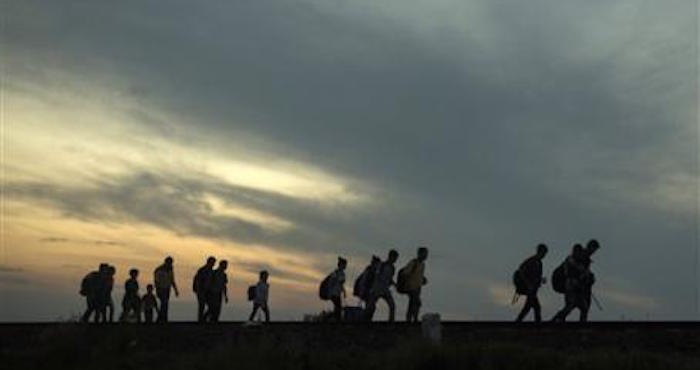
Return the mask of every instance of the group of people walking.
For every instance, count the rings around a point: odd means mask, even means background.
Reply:
[[[396,305],[392,291],[409,296],[406,314],[406,322],[418,322],[422,287],[428,283],[425,274],[425,263],[428,257],[428,248],[419,246],[416,256],[396,273],[396,265],[400,254],[394,249],[389,251],[385,261],[373,255],[370,263],[355,280],[352,293],[363,302],[363,306],[344,306],[343,302],[347,297],[345,286],[346,279],[345,272],[348,262],[344,257],[338,257],[337,268],[322,281],[319,288],[319,298],[332,303],[333,310],[329,318],[335,321],[372,321],[379,300],[383,300],[389,308],[388,322],[395,322]],[[552,286],[555,291],[564,295],[564,307],[553,316],[552,321],[564,321],[574,309],[580,310],[580,321],[587,321],[591,303],[595,298],[591,292],[596,278],[591,270],[592,256],[600,247],[599,242],[592,238],[586,245],[575,244],[570,255],[552,273]],[[167,322],[171,291],[178,297],[179,291],[175,281],[172,257],[168,257],[153,272],[153,284],[147,284],[145,295],[139,294],[138,269],[131,269],[125,282],[120,321],[134,320],[147,322]],[[216,257],[209,257],[204,265],[198,269],[193,279],[192,288],[198,303],[197,316],[198,322],[219,322],[223,304],[229,301],[228,293],[227,260],[221,260],[215,269]],[[94,322],[114,322],[114,305],[112,293],[116,268],[103,262],[97,270],[86,275],[82,281],[80,292],[86,299],[87,308],[82,317],[82,322],[88,322],[94,314]],[[535,322],[541,322],[542,316],[538,293],[547,280],[543,275],[543,261],[549,250],[545,244],[539,244],[535,255],[526,259],[513,274],[515,289],[514,304],[519,296],[526,296],[525,304],[516,319],[519,323],[533,310]],[[259,272],[259,281],[247,289],[248,300],[254,305],[248,320],[253,321],[258,312],[263,312],[266,322],[270,321],[268,272],[264,270]]]
[[[364,302],[364,307],[351,307],[356,310],[343,310],[343,300],[347,295],[344,285],[347,260],[341,257],[338,258],[337,269],[325,278],[319,287],[319,297],[324,300],[330,300],[333,304],[332,318],[337,321],[372,321],[376,309],[376,305],[380,299],[386,302],[389,309],[389,322],[395,322],[395,303],[391,289],[393,286],[398,293],[407,295],[409,300],[406,316],[406,322],[418,322],[421,301],[420,297],[422,288],[427,282],[425,275],[425,262],[428,256],[428,249],[420,246],[417,251],[417,256],[409,261],[397,274],[395,265],[399,257],[399,253],[395,250],[390,250],[386,260],[382,262],[379,257],[373,256],[370,263],[357,278],[353,287],[353,295],[357,297]],[[359,312],[359,314],[349,314],[349,312]],[[396,274],[396,281],[393,279]]]
[[[564,294],[564,306],[551,320],[556,322],[565,321],[568,315],[575,309],[580,310],[580,322],[586,322],[592,301],[596,298],[592,294],[592,288],[595,282],[595,276],[591,270],[592,261],[591,257],[600,247],[598,240],[592,239],[584,246],[580,244],[575,244],[570,255],[552,273],[552,286],[556,293]],[[514,273],[513,277],[516,293],[514,304],[520,294],[526,297],[523,307],[515,321],[522,322],[530,311],[534,311],[534,319],[537,323],[542,321],[541,307],[538,297],[539,288],[546,283],[546,279],[543,275],[543,260],[549,250],[545,244],[538,244],[536,254],[525,260]]]
[[[144,296],[139,295],[139,270],[132,268],[129,272],[129,277],[124,284],[124,295],[122,301],[122,312],[118,321],[155,322],[167,322],[171,292],[179,297],[179,291],[176,284],[172,257],[167,257],[162,264],[155,269],[153,275],[153,284],[148,284]],[[203,267],[199,268],[193,279],[193,291],[198,301],[198,322],[219,322],[222,304],[228,302],[227,286],[228,282],[226,271],[229,262],[221,260],[215,269],[216,257],[209,257]],[[81,321],[110,322],[114,322],[114,305],[112,293],[116,268],[102,262],[97,271],[89,272],[82,280],[80,294],[86,298],[87,308],[82,316]],[[260,274],[260,281],[249,289],[249,298],[254,304],[251,321],[260,308],[264,313],[269,322],[269,310],[267,305],[268,285],[268,272],[263,270]]]

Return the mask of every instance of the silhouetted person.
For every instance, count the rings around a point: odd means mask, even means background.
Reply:
[[[376,256],[372,256],[371,262],[363,271],[356,280],[352,294],[356,296],[366,303],[370,298],[370,293],[375,277],[378,272],[382,262],[380,258]]]
[[[179,296],[179,292],[177,288],[174,276],[173,263],[172,257],[168,257],[163,261],[165,262],[154,270],[154,280],[157,296],[160,301],[160,304],[157,321],[160,322],[168,322],[168,316],[169,302],[171,289],[174,290],[176,297]]]
[[[140,322],[140,315],[141,309],[139,291],[139,285],[137,280],[139,272],[137,269],[130,269],[129,274],[130,278],[126,280],[124,288],[124,294],[122,302],[122,313],[120,317],[120,321],[127,321],[129,314],[133,313],[136,317],[138,322]]]
[[[418,320],[421,304],[421,297],[422,286],[428,283],[425,277],[425,262],[428,256],[428,249],[425,247],[419,247],[417,253],[417,257],[409,262],[402,270],[406,272],[405,281],[405,289],[409,297],[408,308],[406,314],[406,321],[410,323],[420,321]]]
[[[213,270],[216,260],[214,257],[209,257],[207,260],[205,265],[199,268],[193,280],[193,290],[196,295],[198,306],[198,322],[204,322],[204,314],[207,303],[207,292],[210,288],[212,282]]]
[[[265,321],[269,323],[270,317],[268,303],[269,284],[267,282],[269,275],[267,271],[261,271],[259,277],[259,281],[255,288],[255,295],[253,301],[253,310],[250,315],[249,321],[253,321],[259,309],[261,309],[265,315]]]
[[[94,314],[94,321],[98,323],[100,315],[99,310],[100,295],[102,292],[102,284],[104,277],[107,273],[107,269],[108,265],[103,263],[99,265],[98,270],[89,273],[82,279],[80,294],[85,296],[87,308],[81,319],[82,322],[89,322],[91,316]]]
[[[212,322],[218,322],[220,317],[222,305],[222,300],[228,303],[227,287],[228,279],[226,273],[227,266],[228,264],[226,260],[221,260],[218,267],[213,273],[211,285],[208,294],[207,310],[205,314],[205,320]]]
[[[535,322],[541,322],[541,306],[537,294],[539,289],[544,282],[542,261],[548,251],[546,244],[539,244],[535,255],[528,258],[520,265],[516,273],[520,286],[516,286],[517,293],[526,296],[526,301],[516,321],[521,323],[531,309],[534,310]]]
[[[378,299],[384,299],[389,308],[389,315],[388,322],[395,322],[395,303],[390,288],[391,286],[395,285],[394,279],[395,267],[395,263],[399,256],[398,252],[392,249],[389,253],[387,260],[381,263],[378,271],[373,280],[365,313],[367,321],[372,321]]]
[[[112,293],[114,285],[114,277],[116,273],[116,267],[109,265],[107,265],[104,272],[99,289],[100,291],[98,301],[98,314],[99,318],[98,321],[103,322],[114,322],[114,302],[112,297]]]
[[[145,323],[153,323],[153,317],[154,313],[158,308],[157,300],[153,292],[154,288],[153,284],[147,284],[147,292],[143,296],[141,301],[144,318]]]
[[[346,293],[344,285],[346,278],[344,272],[347,266],[347,260],[341,257],[338,257],[337,269],[331,274],[331,279],[329,289],[329,297],[334,306],[333,317],[336,321],[342,321],[342,306],[343,308],[342,300],[346,297]]]
[[[566,321],[567,317],[573,309],[579,309],[581,322],[587,322],[591,301],[592,286],[595,281],[595,275],[590,271],[591,259],[591,255],[600,248],[597,240],[591,240],[585,248],[577,243],[573,248],[572,254],[567,258],[564,264],[565,286],[565,306],[553,317],[552,321]]]

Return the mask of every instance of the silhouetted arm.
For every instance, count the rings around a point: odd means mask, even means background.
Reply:
[[[176,284],[174,276],[174,270],[171,270],[170,272],[171,276],[172,286],[174,290],[176,297],[179,296],[179,291]]]

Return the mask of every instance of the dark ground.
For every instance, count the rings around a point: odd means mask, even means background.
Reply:
[[[640,323],[620,322],[534,326],[494,322],[443,322],[443,340],[441,346],[433,346],[422,339],[420,326],[377,324],[339,324],[275,323],[260,327],[245,327],[238,323],[224,323],[216,325],[199,325],[192,323],[174,323],[166,325],[83,325],[71,323],[43,324],[0,324],[0,369],[168,369],[345,369],[538,369],[700,369],[700,323]]]

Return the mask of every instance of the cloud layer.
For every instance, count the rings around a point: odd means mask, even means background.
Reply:
[[[9,152],[6,194],[15,202],[52,210],[62,217],[89,223],[148,225],[177,235],[251,246],[263,246],[286,253],[325,253],[326,258],[307,262],[317,272],[331,269],[333,252],[358,256],[357,269],[371,256],[398,246],[406,259],[418,244],[428,244],[433,251],[429,269],[434,287],[426,292],[434,308],[457,317],[505,317],[510,314],[496,298],[513,269],[541,241],[553,247],[547,270],[563,259],[572,244],[595,236],[604,244],[595,267],[614,307],[607,317],[657,315],[684,319],[696,314],[696,270],[698,185],[697,70],[697,4],[691,0],[559,2],[469,1],[306,1],[288,2],[212,2],[196,7],[184,1],[163,4],[23,1],[10,3],[3,33],[7,104],[5,116]],[[464,290],[468,300],[454,300],[455,290]],[[278,272],[306,282],[298,272]]]

